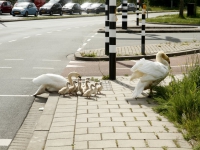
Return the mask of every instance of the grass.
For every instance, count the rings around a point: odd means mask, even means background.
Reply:
[[[153,96],[154,100],[159,104],[153,109],[157,112],[165,116],[183,131],[187,131],[186,132],[182,132],[185,139],[189,141],[196,141],[192,143],[194,148],[194,149],[198,149],[198,146],[200,149],[200,68],[199,64],[200,62],[200,58],[197,56],[191,58],[191,60],[193,60],[191,65],[188,65],[182,69],[186,73],[183,73],[183,80],[177,79],[172,75],[171,76],[172,80],[169,84],[168,86],[158,86],[154,88],[155,92]]]
[[[85,53],[86,52],[82,52],[79,54],[83,57],[97,57],[97,54],[93,52]]]
[[[150,18],[146,19],[146,22],[151,23],[149,22],[160,23],[176,24],[187,24],[200,25],[200,7],[197,7],[197,12],[196,17],[187,17],[186,13],[184,13],[184,18],[180,18],[178,14],[174,15],[167,15],[159,16],[154,18]]]

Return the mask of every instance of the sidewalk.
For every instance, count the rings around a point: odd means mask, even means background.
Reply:
[[[117,77],[116,81],[107,81],[103,82],[105,87],[101,95],[94,96],[90,99],[81,96],[75,97],[76,96],[65,97],[57,95],[50,95],[46,104],[42,115],[36,127],[31,140],[29,143],[27,150],[95,150],[165,150],[166,147],[169,150],[191,150],[192,148],[183,138],[182,134],[178,132],[177,128],[165,118],[156,113],[151,108],[156,105],[153,100],[142,96],[136,100],[132,98],[132,91],[138,81],[130,82],[128,77]],[[171,79],[167,78],[164,82],[168,83]]]

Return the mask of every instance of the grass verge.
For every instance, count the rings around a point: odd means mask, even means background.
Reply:
[[[176,126],[180,128],[180,131],[182,131],[184,138],[190,142],[193,146],[195,150],[199,150],[200,146],[200,69],[199,62],[200,64],[200,59],[199,57],[195,55],[196,56],[190,59],[193,60],[191,65],[187,65],[183,69],[185,73],[183,75],[183,79],[176,79],[172,74],[171,76],[172,80],[169,84],[168,86],[157,86],[154,88],[155,92],[153,98],[159,104],[153,109],[157,112],[166,117],[171,121],[175,123]]]

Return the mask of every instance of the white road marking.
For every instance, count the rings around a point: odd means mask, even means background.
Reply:
[[[19,79],[26,80],[31,80],[35,78],[32,78],[22,77]]]
[[[60,32],[62,30],[57,30],[55,31]]]
[[[13,42],[17,40],[12,40],[8,42]]]
[[[80,48],[76,51],[80,51],[82,49]]]
[[[41,61],[62,61],[60,60],[52,60],[44,59]]]
[[[5,59],[3,60],[10,61],[21,61],[25,59]]]
[[[33,69],[54,69],[54,68],[42,67],[33,67]]]
[[[93,37],[95,36],[90,36]]]
[[[53,32],[47,32],[49,34]]]
[[[24,39],[29,38],[31,37],[29,36],[25,37],[24,38]]]
[[[80,27],[76,27],[74,28],[78,28]]]
[[[88,41],[92,40],[90,39],[86,40]]]
[[[68,63],[86,63],[83,61],[71,61]]]
[[[41,34],[36,34],[36,36],[39,36],[43,34]]]
[[[0,95],[0,97],[32,97],[34,95]],[[1,143],[0,141],[0,145],[1,147]],[[0,138],[0,140],[1,140],[1,139]]]
[[[83,46],[84,46],[88,43],[84,43]]]
[[[0,139],[0,146],[9,146],[12,140],[13,139]]]
[[[13,67],[0,67],[0,69],[11,69]]]
[[[72,65],[68,65],[65,67],[84,67],[84,66]]]

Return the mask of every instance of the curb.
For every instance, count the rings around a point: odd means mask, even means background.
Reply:
[[[77,52],[74,54],[75,60],[91,61],[109,61],[109,56],[105,57],[82,57],[79,52]],[[154,59],[156,55],[156,54],[152,55],[144,55],[132,56],[128,56],[116,57],[116,60],[120,61],[121,60],[138,60],[142,58],[149,59]],[[178,52],[169,53],[165,53],[170,57],[185,55],[199,53],[200,53],[200,49],[194,49],[192,50],[186,50]]]

